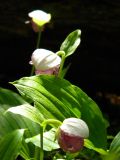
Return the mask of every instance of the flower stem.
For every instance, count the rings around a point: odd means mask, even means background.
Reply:
[[[59,77],[63,77],[62,73],[65,60],[66,56],[65,58],[65,52],[63,51],[58,51],[56,54],[61,57],[61,62],[59,71],[58,76]]]
[[[44,160],[44,156],[43,145],[43,126],[41,124],[40,129],[40,160]]]
[[[42,123],[43,128],[43,132],[48,124],[49,125],[53,127],[53,126],[57,128],[62,124],[62,122],[56,119],[46,119],[48,120],[44,120]]]
[[[34,160],[38,160],[39,156],[39,151],[40,153],[39,149],[40,151],[39,147],[35,146],[35,151]]]
[[[39,48],[40,44],[41,36],[42,31],[42,27],[39,27],[38,37],[37,40],[36,49]],[[32,76],[34,73],[35,69],[34,64],[32,67],[30,76]]]
[[[58,76],[58,77],[62,77],[62,72],[65,60],[65,58],[66,58],[64,54],[60,55],[62,56],[62,58],[59,71]]]
[[[36,49],[39,48],[41,36],[42,31],[42,27],[39,28],[39,29],[37,41]]]

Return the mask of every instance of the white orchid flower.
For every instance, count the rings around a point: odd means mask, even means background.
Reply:
[[[58,142],[60,146],[64,151],[73,153],[77,152],[83,147],[84,143],[84,138],[87,138],[89,135],[89,130],[87,125],[83,120],[76,118],[69,118],[64,120],[62,125],[60,126],[59,131]]]
[[[28,14],[29,17],[33,19],[31,20],[36,24],[41,27],[42,26],[47,23],[51,20],[51,14],[49,14],[41,10],[35,10],[29,13]]]
[[[36,49],[33,53],[31,59],[30,64],[34,65],[36,70],[36,74],[51,74],[55,71],[58,70],[61,62],[61,58],[56,54],[49,50],[43,49]]]

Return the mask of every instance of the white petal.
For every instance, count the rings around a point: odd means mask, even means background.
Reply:
[[[51,17],[51,15],[41,10],[36,10],[34,11],[33,11],[29,13],[28,14],[29,17],[42,21],[40,20],[44,20],[49,21]]]
[[[59,65],[60,65],[61,59],[59,56],[52,52],[48,50],[44,49],[36,49],[33,53],[31,58],[32,60],[33,65],[35,65],[35,68],[38,70],[47,70],[55,67]]]
[[[89,135],[89,130],[87,125],[83,120],[76,118],[67,118],[69,119],[65,119],[63,122],[63,123],[60,128],[62,128],[60,129],[67,133],[72,135],[79,136],[85,138],[87,138]]]

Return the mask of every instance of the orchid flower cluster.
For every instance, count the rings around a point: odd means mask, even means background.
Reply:
[[[35,49],[31,55],[29,63],[31,66],[31,71],[30,76],[20,78],[20,79],[9,83],[15,86],[19,93],[20,94],[15,93],[12,91],[0,88],[0,123],[1,121],[0,130],[0,160],[12,160],[21,157],[26,160],[42,160],[46,159],[59,160],[74,160],[78,159],[93,160],[91,159],[97,160],[103,158],[99,160],[120,160],[120,133],[116,136],[108,148],[107,139],[107,129],[108,124],[104,118],[100,109],[96,103],[80,88],[64,78],[69,66],[65,67],[64,64],[66,59],[76,51],[81,41],[80,37],[81,35],[81,30],[77,29],[69,34],[62,43],[57,52],[50,51],[49,49],[40,48],[40,41],[42,32],[45,31],[46,24],[51,22],[51,14],[45,12],[40,10],[29,12],[30,23],[33,30],[38,35],[37,42]]]
[[[83,147],[84,143],[84,138],[88,138],[89,134],[89,130],[87,125],[83,120],[76,118],[69,118],[64,120],[62,125],[59,127],[58,142],[60,146],[65,152],[69,152],[73,153],[77,152]],[[40,48],[38,48],[32,53],[31,60],[29,63],[35,67],[35,74],[38,75],[46,74],[49,75],[54,75],[58,76],[62,60],[64,60],[59,56],[65,56],[65,52],[63,51],[58,51],[57,53],[53,53],[52,51]],[[40,10],[36,10],[36,11],[31,12],[28,14],[30,18],[32,18],[31,23],[32,21],[32,27],[35,32],[39,32],[39,29],[49,22],[51,18],[51,15],[44,12]],[[79,45],[80,41],[79,37],[77,41],[77,46]]]
[[[36,75],[41,74],[58,75],[60,65],[61,61],[61,57],[51,51],[44,49],[39,49],[37,48],[33,53],[31,57],[31,59],[30,64],[34,66],[35,68],[35,73]],[[35,32],[41,32],[41,28],[43,28],[43,27],[46,23],[50,22],[51,18],[51,14],[49,14],[40,10],[35,10],[37,11],[33,11],[28,14],[28,15],[31,19],[31,21],[32,27]]]
[[[39,32],[38,36],[37,47],[35,51],[33,53],[31,57],[31,61],[29,62],[32,66],[33,64],[33,69],[31,73],[32,76],[35,69],[35,75],[41,74],[56,75],[61,76],[64,63],[65,60],[68,55],[65,56],[66,53],[63,50],[61,45],[60,51],[59,51],[55,53],[49,50],[41,48],[39,48],[40,39],[40,35],[42,31],[42,29],[46,23],[50,22],[51,18],[51,14],[49,14],[40,10],[36,10],[36,11],[31,12],[27,15],[31,18],[32,26],[32,27],[35,32]],[[75,43],[76,47],[73,51],[69,51],[71,56],[72,52],[73,53],[80,43],[80,38],[77,38],[77,39]],[[80,30],[76,30],[78,31],[77,37],[81,34],[81,32]],[[63,44],[64,47],[67,44]]]

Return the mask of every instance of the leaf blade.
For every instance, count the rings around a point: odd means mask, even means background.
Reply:
[[[24,129],[18,129],[20,130],[16,130],[10,133],[9,133],[6,135],[1,139],[0,140],[0,159],[8,160],[12,160],[16,158],[20,151],[22,144],[22,140],[24,132]]]
[[[42,114],[41,115],[37,108],[30,106],[32,105],[26,104],[25,104],[18,106],[9,108],[7,111],[8,112],[10,112],[21,115],[33,121],[34,122],[38,123],[39,124],[44,121],[44,118]]]
[[[69,34],[61,45],[60,50],[60,51],[64,51],[65,53],[65,57],[67,57],[74,53],[77,48],[78,47],[80,43],[80,39],[81,31],[78,29],[74,31]]]
[[[79,118],[81,117],[88,125],[90,132],[89,140],[90,139],[91,140],[95,147],[100,148],[100,147],[104,149],[106,148],[106,144],[107,138],[105,122],[101,112],[99,108],[95,102],[86,94],[78,87],[73,85],[68,81],[54,76],[46,75],[41,75],[39,76],[25,77],[13,83],[20,91],[24,92],[28,96],[33,99],[33,101],[38,103],[42,106],[39,110],[41,113],[41,108],[45,108],[49,113],[52,117],[44,117],[48,119],[52,119],[54,118],[59,120],[62,121],[66,118],[73,117]],[[47,101],[52,103],[47,103],[43,101],[41,104],[41,99],[42,101],[44,96],[45,100],[47,99],[49,100]],[[46,112],[42,113],[45,116]],[[31,94],[31,88],[33,93]],[[26,91],[27,88],[27,93]]]
[[[53,151],[51,150],[56,149],[60,148],[57,142],[56,140],[55,142],[55,138],[56,130],[54,129],[52,129],[48,131],[43,133],[43,149],[46,151]],[[40,135],[36,135],[36,136],[29,138],[28,138],[25,140],[27,144],[28,143],[31,142],[32,143],[36,146],[40,147]]]

